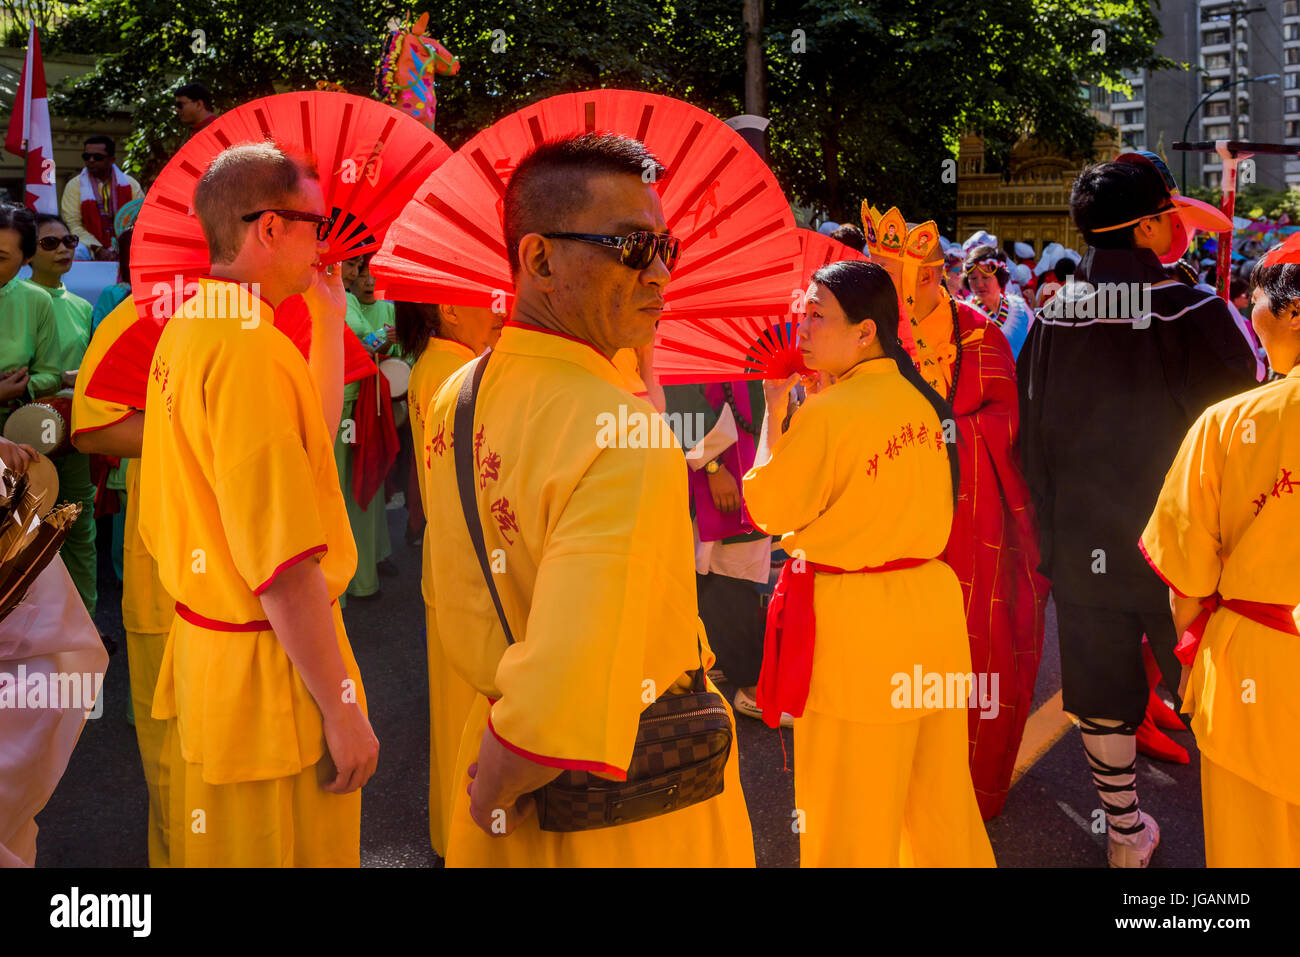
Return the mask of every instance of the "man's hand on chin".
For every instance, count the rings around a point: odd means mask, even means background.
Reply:
[[[311,283],[307,290],[302,294],[314,325],[324,324],[329,327],[338,326],[343,322],[346,314],[346,292],[343,286],[341,265],[336,264],[326,267],[319,267],[313,270]]]

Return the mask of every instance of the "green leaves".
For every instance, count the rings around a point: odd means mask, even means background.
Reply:
[[[1082,2],[1070,0],[766,0],[764,36],[772,165],[793,200],[855,222],[861,200],[900,205],[914,221],[932,216],[951,229],[956,191],[940,174],[965,129],[984,135],[993,166],[1027,129],[1071,152],[1086,155],[1099,128],[1077,93],[1083,83],[1124,84],[1122,70],[1171,64],[1153,53],[1159,27],[1147,2]],[[185,136],[172,114],[172,91],[183,82],[200,81],[211,87],[221,109],[282,89],[312,88],[317,80],[337,81],[356,94],[369,95],[388,20],[401,11],[383,0],[84,0],[49,37],[49,48],[100,55],[95,72],[56,91],[53,110],[91,117],[126,108],[137,125],[124,147],[127,165],[147,180],[157,173]],[[458,76],[439,79],[437,131],[455,148],[499,117],[547,95],[600,86],[643,89],[681,97],[724,118],[743,111],[744,59],[741,4],[734,0],[445,0],[428,6],[431,32],[463,61]],[[195,29],[204,31],[202,49],[196,50]]]

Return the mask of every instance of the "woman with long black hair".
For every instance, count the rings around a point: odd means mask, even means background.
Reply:
[[[766,720],[774,727],[783,710],[795,715],[795,826],[800,833],[802,866],[993,866],[992,850],[980,816],[968,768],[966,728],[971,669],[961,589],[954,572],[939,559],[948,539],[960,479],[952,408],[922,380],[898,338],[898,298],[887,271],[872,262],[835,262],[815,272],[807,293],[807,311],[798,331],[801,353],[816,380],[808,379],[810,397],[780,434],[795,377],[766,384],[767,412],[756,466],[743,479],[748,512],[760,528],[782,536],[782,548],[791,555],[772,600],[758,695]]]

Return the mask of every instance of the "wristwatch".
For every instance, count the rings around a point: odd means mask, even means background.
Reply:
[[[721,467],[720,457],[717,457],[705,464],[704,469],[705,473],[710,475],[715,474]]]

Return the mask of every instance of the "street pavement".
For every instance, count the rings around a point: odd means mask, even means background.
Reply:
[[[364,789],[361,858],[366,867],[425,867],[442,865],[429,846],[427,824],[428,716],[419,548],[404,545],[405,510],[387,512],[398,576],[382,579],[383,600],[348,603],[343,615],[366,687],[372,723],[381,744],[378,771]],[[87,723],[62,782],[38,818],[38,867],[147,867],[145,848],[147,800],[134,734],[126,719],[128,694],[126,653],[120,613],[121,590],[105,557],[108,538],[100,534],[100,592],[97,625],[116,645],[105,680],[104,715]],[[1071,726],[1030,765],[1022,747],[1023,774],[1011,791],[1002,814],[987,825],[998,865],[1005,867],[1104,867],[1106,835],[1093,833],[1094,811],[1100,808],[1076,728]],[[751,816],[759,867],[792,867],[798,864],[798,837],[793,828],[793,736],[742,716],[737,718],[741,777]],[[1138,756],[1140,805],[1159,822],[1162,840],[1152,867],[1204,867],[1198,759],[1190,732],[1172,734],[1192,754],[1191,765],[1177,766]],[[1055,719],[1051,700],[1060,687],[1055,617],[1051,608],[1035,701],[1049,743],[1065,719]]]

